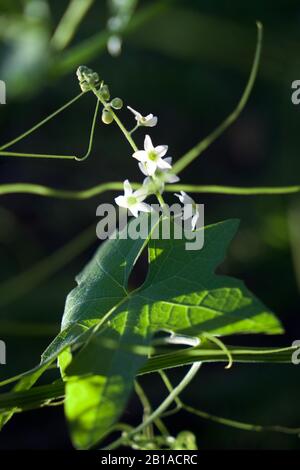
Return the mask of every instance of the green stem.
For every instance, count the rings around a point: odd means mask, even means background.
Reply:
[[[112,450],[118,448],[126,440],[133,438],[136,434],[140,432],[147,426],[153,422],[164,413],[164,412],[170,405],[175,399],[186,387],[191,381],[199,370],[201,363],[197,362],[192,365],[188,372],[183,379],[172,391],[168,396],[161,404],[146,420],[125,436],[118,439],[106,448],[108,450]]]
[[[155,192],[157,193],[155,194],[161,207],[164,208],[165,204],[163,197],[159,192]]]
[[[180,411],[182,407],[182,403],[179,397],[175,397],[174,401],[176,406],[173,409],[166,411],[162,417],[166,417],[176,413]],[[166,373],[162,370],[160,370],[159,373],[161,377],[161,378],[169,392],[173,391],[173,387]]]
[[[287,186],[279,187],[238,187],[230,186],[208,185],[197,185],[173,184],[165,187],[165,191],[183,191],[195,193],[220,194],[235,195],[245,196],[268,195],[280,195],[291,194],[300,192],[300,185]]]
[[[276,432],[288,434],[300,434],[300,428],[293,428],[277,425],[270,426],[266,426],[242,422],[217,416],[195,408],[182,402],[181,398],[177,396],[175,402],[177,406],[175,410],[170,410],[174,412],[182,409],[190,413],[205,419],[210,420],[223,425],[227,426],[232,427],[246,431],[250,431],[263,432],[263,431]],[[173,387],[167,376],[163,371],[161,375],[165,385],[169,393],[173,391]]]
[[[157,355],[148,359],[147,363],[142,367],[139,373],[142,374],[150,373],[164,369],[190,364],[194,362],[228,362],[228,354],[220,349],[213,349],[197,347],[179,351],[172,353],[168,353]],[[236,363],[282,363],[291,364],[292,355],[296,348],[297,347],[275,348],[248,348],[228,346],[230,352],[233,360]]]
[[[239,429],[246,431],[263,432],[275,432],[287,434],[300,434],[300,428],[293,428],[279,425],[267,426],[249,423],[229,419],[211,414],[188,405],[181,402],[182,408],[186,411],[190,413],[205,419],[210,420],[219,424]]]
[[[75,160],[76,156],[65,155],[61,155],[41,154],[22,153],[12,152],[6,152],[0,151],[0,156],[16,157],[35,158],[57,159],[70,159]]]
[[[89,156],[92,150],[93,145],[94,135],[100,101],[97,98],[97,101],[94,113],[90,132],[88,148],[86,152],[82,157],[63,155],[40,154],[24,153],[8,152],[4,152],[0,150],[0,156],[20,157],[37,158],[60,159],[70,159],[78,161],[82,161],[86,160]],[[5,148],[20,140],[28,135],[45,123],[50,119],[60,112],[75,101],[80,96],[82,96],[82,93],[76,97],[57,111],[50,116],[39,123],[28,131],[1,148]]]
[[[203,140],[198,143],[195,147],[190,150],[184,155],[174,164],[173,169],[174,173],[178,174],[200,155],[217,139],[234,123],[241,113],[247,102],[252,91],[256,78],[260,61],[263,32],[263,28],[261,23],[257,22],[257,40],[255,53],[251,72],[247,84],[240,100],[237,106],[231,114],[210,134]]]
[[[74,103],[85,94],[82,92],[76,96],[58,109],[54,112],[45,118],[28,130],[12,140],[8,142],[0,147],[0,151],[1,151],[13,145],[26,137],[44,125],[56,116]],[[76,157],[71,157],[74,158]]]
[[[83,161],[87,159],[88,158],[90,154],[92,149],[94,136],[95,128],[97,120],[98,113],[100,102],[97,98],[97,101],[93,117],[90,134],[88,148],[86,154],[82,157],[75,157],[75,160],[79,161]]]
[[[145,420],[151,415],[152,411],[152,407],[150,402],[142,387],[140,385],[138,381],[136,379],[135,384],[135,390],[143,406],[144,411],[144,415],[143,420]],[[154,423],[162,435],[167,435],[169,434],[168,430],[160,418],[159,418],[154,421]],[[148,426],[150,427],[145,428],[146,434],[149,439],[153,438],[153,432],[152,425]]]
[[[195,362],[228,362],[228,355],[219,349],[190,348],[184,350],[157,355],[148,359],[147,363],[141,368],[138,375],[142,375],[159,371],[191,364]],[[299,346],[294,346],[282,348],[246,348],[235,346],[228,346],[234,361],[240,363],[254,363],[291,364],[292,355]],[[0,388],[29,376],[37,370],[36,368],[26,372],[4,380],[0,381]],[[10,396],[13,400],[17,397],[22,397],[23,395],[16,394],[13,392],[5,395],[6,399]],[[2,394],[0,394],[0,410],[2,407]],[[51,396],[48,394],[46,398],[55,398],[55,395]],[[15,405],[11,401],[7,407]],[[49,394],[51,390],[51,384],[48,389]],[[27,392],[22,392],[26,395],[32,391]],[[64,387],[63,381],[60,387]],[[37,390],[37,387],[31,390]]]
[[[46,404],[51,400],[56,400],[64,397],[64,382],[61,380],[53,384],[49,385],[40,385],[30,390],[15,392],[11,392],[0,394],[0,406],[1,410],[9,410],[15,407],[19,408],[21,410],[38,407]],[[266,426],[242,422],[217,416],[195,408],[182,402],[180,398],[177,396],[172,400],[179,404],[181,408],[204,419],[210,420],[223,425],[228,426],[247,431],[266,432],[275,432],[289,434],[300,434],[300,428],[295,428],[279,425]],[[124,424],[122,427],[116,424],[111,431],[120,429],[129,432],[134,429]],[[169,391],[173,391],[173,387],[166,375],[167,380],[163,382],[165,383]]]
[[[91,87],[91,88],[93,92],[102,104],[111,114],[116,123],[117,124],[127,140],[134,151],[134,152],[138,150],[138,149],[134,141],[131,136],[129,131],[127,131],[127,130],[118,117],[109,104],[105,101],[101,95],[101,93],[95,87]]]
[[[60,199],[73,200],[85,200],[96,196],[104,192],[108,191],[123,190],[123,182],[111,182],[109,183],[103,183],[92,188],[85,190],[80,191],[66,190],[59,190],[52,188],[40,185],[27,183],[17,183],[0,185],[0,195],[18,193],[28,194],[32,194],[45,197],[52,197]],[[140,187],[140,184],[136,184],[134,188]]]
[[[119,431],[123,431],[128,432],[132,430],[133,428],[133,427],[125,423],[117,423],[111,428],[110,432]]]
[[[97,196],[107,191],[115,191],[123,189],[123,181],[103,183],[90,188],[82,190],[62,190],[36,184],[26,183],[16,183],[0,185],[0,195],[12,194],[19,193],[36,195],[46,197],[50,197],[69,200],[86,200]],[[209,185],[195,185],[174,184],[170,185],[166,185],[164,190],[167,192],[184,191],[192,193],[221,194],[239,196],[274,195],[286,195],[300,192],[300,185],[281,187],[240,187]],[[133,189],[140,189],[141,183],[131,182]]]
[[[143,421],[144,421],[151,415],[152,409],[150,402],[143,389],[137,380],[136,380],[134,384],[136,394],[137,394],[141,403],[143,407]],[[151,423],[149,426],[145,427],[144,432],[145,430],[145,435],[148,439],[152,439],[153,437],[153,427]]]
[[[204,332],[203,331],[202,336],[218,346],[228,357],[228,363],[225,367],[226,369],[230,369],[231,368],[233,364],[233,360],[231,352],[229,350],[225,344],[217,337],[206,332]]]
[[[130,132],[129,130],[129,134],[132,135],[140,126],[138,123]]]

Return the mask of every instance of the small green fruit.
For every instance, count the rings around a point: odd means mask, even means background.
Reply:
[[[104,109],[102,113],[102,122],[106,124],[111,124],[113,121],[113,116],[111,112],[109,111],[110,110]]]
[[[110,98],[110,94],[109,89],[107,85],[103,84],[100,89],[100,91],[102,98],[106,101],[108,101]]]
[[[111,101],[111,105],[114,109],[118,110],[122,108],[123,106],[123,102],[121,98],[115,97],[117,98],[115,98]]]

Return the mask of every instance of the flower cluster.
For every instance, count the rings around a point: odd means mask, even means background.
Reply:
[[[184,206],[184,208],[182,218],[183,220],[187,220],[191,217],[191,227],[193,232],[196,228],[197,222],[200,216],[199,205],[189,196],[183,191],[180,191],[180,194],[175,193],[175,197],[176,195]]]
[[[147,127],[151,128],[157,126],[158,118],[151,113],[145,116],[131,107],[127,105],[128,110],[133,113],[136,124],[131,131],[127,131],[113,111],[123,108],[123,101],[117,97],[111,99],[109,87],[100,79],[99,75],[87,66],[79,66],[76,72],[82,92],[92,91],[103,105],[102,116],[102,121],[106,124],[110,124],[115,120],[119,126],[134,150],[132,157],[137,160],[140,170],[145,177],[142,186],[135,192],[127,178],[124,182],[124,194],[115,198],[115,202],[121,207],[126,208],[133,216],[138,217],[139,212],[151,212],[151,207],[143,201],[149,196],[155,194],[159,200],[161,205],[163,204],[162,194],[166,184],[178,183],[179,178],[174,172],[172,168],[172,158],[167,155],[168,149],[168,145],[160,145],[154,146],[150,136],[147,134],[144,140],[144,150],[137,149],[131,136],[139,127]],[[192,230],[195,230],[198,220],[200,216],[199,207],[192,198],[182,191],[180,194],[175,194],[184,206],[182,214],[182,219],[187,220],[191,219],[191,224]]]
[[[94,87],[99,86],[100,82],[99,74],[88,67],[83,65],[78,67],[76,73],[79,83],[82,92],[87,92],[91,90],[93,86]]]
[[[123,106],[123,102],[121,98],[115,97],[110,102],[110,91],[108,85],[101,81],[98,73],[86,66],[79,66],[76,72],[80,87],[83,92],[87,92],[91,91],[96,90],[98,98],[102,100],[104,107],[102,111],[102,122],[106,124],[111,124],[114,119],[112,110],[120,110]]]
[[[144,149],[135,151],[132,155],[138,162],[139,167],[142,173],[146,176],[140,189],[133,191],[132,187],[127,179],[124,182],[124,194],[115,198],[115,202],[121,207],[126,208],[133,216],[137,217],[140,212],[151,212],[151,207],[143,201],[151,194],[161,194],[166,183],[175,183],[179,181],[179,177],[172,172],[172,158],[167,156],[168,149],[168,145],[162,145],[154,146],[150,136],[147,134],[144,140]],[[195,229],[199,216],[199,208],[192,198],[182,191],[180,194],[175,194],[184,206],[182,218],[184,220],[191,218],[192,231]],[[137,123],[130,133],[131,134],[140,127],[153,127],[158,123],[158,118],[152,114],[145,116],[128,106],[126,107],[133,113]]]

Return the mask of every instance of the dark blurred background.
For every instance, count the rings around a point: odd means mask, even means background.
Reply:
[[[287,185],[300,184],[299,138],[300,107],[291,103],[291,82],[300,78],[300,6],[297,0],[254,0],[250,2],[206,0],[122,2],[128,7],[116,12],[112,1],[92,1],[69,44],[64,31],[55,29],[70,2],[59,0],[0,0],[0,78],[7,83],[7,104],[0,106],[1,144],[22,132],[80,92],[74,71],[83,63],[94,68],[109,85],[113,96],[119,96],[128,104],[145,114],[152,112],[159,117],[159,124],[151,133],[155,143],[167,143],[175,160],[218,125],[235,106],[244,88],[251,66],[256,40],[255,19],[263,22],[265,35],[259,75],[247,107],[234,125],[181,175],[183,183],[247,186]],[[40,354],[58,331],[66,295],[74,285],[74,277],[82,268],[97,246],[93,236],[96,224],[96,208],[102,202],[110,202],[115,194],[107,193],[86,201],[67,201],[20,194],[1,196],[0,212],[0,338],[7,342],[7,366],[0,366],[0,378],[8,377],[38,364]],[[206,224],[232,217],[241,219],[240,231],[222,268],[226,273],[244,279],[248,287],[280,317],[286,330],[282,338],[257,336],[231,339],[231,343],[258,346],[287,345],[299,338],[300,240],[299,235],[300,195],[245,197],[199,194],[196,201],[205,203]],[[207,411],[229,418],[263,424],[300,425],[300,410],[298,404],[300,385],[299,369],[292,365],[236,365],[228,372],[220,365],[206,365],[184,395],[185,401]],[[140,182],[141,177],[126,142],[116,126],[104,126],[99,117],[96,130],[95,146],[91,156],[85,163],[0,157],[1,184],[17,182],[31,182],[63,189],[83,189],[107,181],[128,179]],[[11,149],[20,152],[82,154],[86,150],[94,103],[93,96],[87,95],[63,114]],[[0,449],[71,449],[62,408],[54,407],[16,415],[0,433]],[[182,412],[168,421],[173,432],[189,429],[196,433],[199,449],[299,449],[299,438],[280,434],[244,432],[205,421]],[[80,242],[87,248],[43,281],[42,269],[30,271],[32,267],[88,228],[92,227]],[[122,28],[122,53],[114,57],[107,50],[107,39],[121,32],[111,32],[113,22],[108,20],[119,15]],[[143,382],[157,405],[165,393],[158,378],[148,376]],[[139,419],[137,402],[133,399],[124,418],[134,423]],[[133,286],[145,276],[145,267],[141,264],[132,279]],[[119,115],[129,127],[133,124],[132,116],[124,108]],[[183,372],[179,370],[170,374],[175,382]],[[141,130],[137,137],[141,145],[144,134]],[[17,277],[29,270],[28,276]]]

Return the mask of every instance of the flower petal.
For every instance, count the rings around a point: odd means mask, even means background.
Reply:
[[[198,211],[197,211],[195,215],[193,216],[191,221],[192,231],[194,231],[196,227],[196,225],[200,215]]]
[[[138,150],[132,154],[133,158],[134,158],[142,162],[144,162],[148,160],[148,155],[146,151],[142,150]]]
[[[125,196],[129,196],[131,195],[133,191],[129,181],[128,179],[126,180],[125,180],[123,184],[124,188],[124,194]]]
[[[152,184],[152,181],[150,177],[148,175],[143,181],[143,186],[150,186],[148,185]]]
[[[193,210],[193,206],[190,204],[185,204],[183,210],[182,220],[187,220],[192,218],[195,214]]]
[[[172,165],[172,157],[167,157],[163,160],[166,162],[170,165]]]
[[[148,174],[149,176],[153,176],[157,168],[157,162],[156,162],[149,160],[147,162],[147,168]]]
[[[148,176],[148,174],[146,166],[143,162],[139,162],[138,165],[142,173],[146,176]]]
[[[144,125],[148,127],[155,127],[157,125],[158,119],[157,117],[152,115],[152,116],[153,117],[149,118],[150,115],[146,117],[146,121]]]
[[[149,135],[146,135],[145,137],[144,144],[144,148],[146,152],[149,152],[153,150],[154,148],[152,142],[152,141]]]
[[[181,202],[184,204],[189,204],[194,205],[195,203],[195,201],[183,191],[181,191],[182,198]]]
[[[179,199],[181,203],[184,203],[184,199],[183,201],[184,196],[182,194],[174,193],[175,196],[179,198],[177,199]]]
[[[172,168],[170,164],[163,159],[161,157],[157,162],[157,167],[161,169],[170,169]]]
[[[140,202],[144,200],[147,197],[148,193],[148,188],[146,186],[142,186],[142,187],[135,191],[133,195],[133,196],[137,198],[138,202]]]
[[[151,212],[152,209],[151,208],[148,204],[142,202],[140,203],[139,203],[137,207],[138,207],[138,211],[145,212]]]
[[[126,107],[135,115],[135,119],[138,121],[142,119],[142,115],[138,112],[129,106]]]
[[[168,150],[168,146],[166,145],[160,145],[156,147],[155,148],[155,152],[161,157],[162,157],[166,154]]]
[[[170,173],[166,173],[165,178],[165,182],[170,183],[170,184],[175,183],[180,181],[180,179],[177,175]]]
[[[130,213],[135,217],[138,217],[138,208],[139,204],[136,204],[134,205],[129,208]]]
[[[121,207],[126,208],[128,208],[128,204],[127,199],[126,197],[121,195],[121,196],[116,197],[115,200],[116,204]]]

